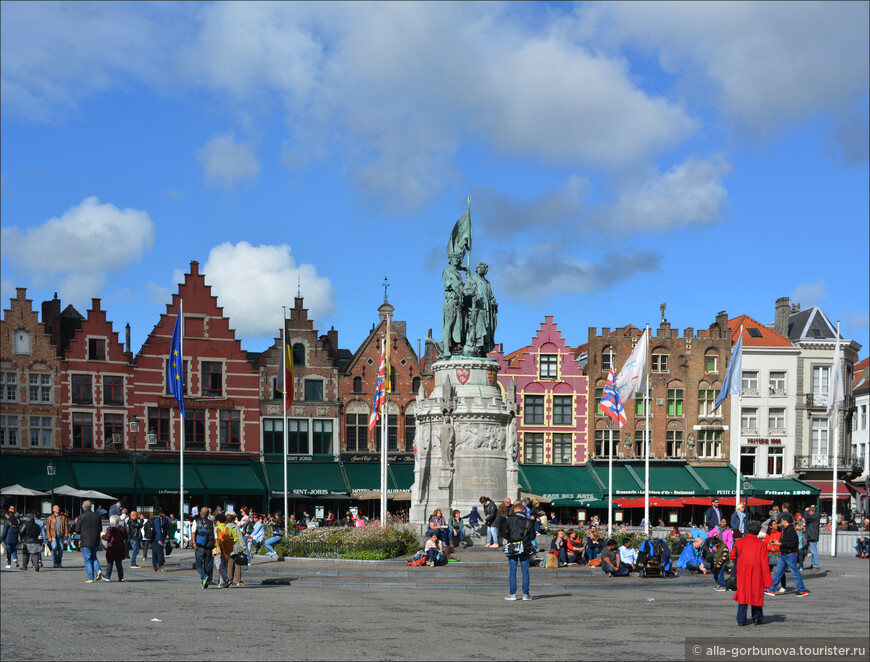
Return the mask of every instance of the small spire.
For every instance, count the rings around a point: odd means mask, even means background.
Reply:
[[[387,277],[385,275],[383,287],[384,287],[384,302],[387,303],[388,301],[388,288],[390,284]]]
[[[297,298],[301,298],[301,275],[297,274]]]

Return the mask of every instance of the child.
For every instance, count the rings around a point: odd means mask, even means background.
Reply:
[[[711,540],[711,547],[714,551],[713,572],[713,576],[716,583],[715,590],[721,592],[726,591],[725,580],[725,572],[726,568],[729,564],[729,548],[724,541],[717,536],[713,536]]]
[[[430,536],[426,543],[424,550],[426,557],[428,566],[431,567],[445,565],[447,564],[447,560],[443,552],[442,544],[436,531],[430,535]]]

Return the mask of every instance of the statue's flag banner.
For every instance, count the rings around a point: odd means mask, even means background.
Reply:
[[[447,255],[460,254],[460,259],[464,258],[466,250],[470,252],[472,248],[472,234],[470,214],[470,200],[469,207],[465,213],[458,219],[451,233],[447,248]]]

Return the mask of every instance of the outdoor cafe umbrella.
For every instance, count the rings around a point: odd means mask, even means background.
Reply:
[[[1,489],[0,492],[3,496],[46,496],[48,493],[24,487],[18,484],[14,484]]]
[[[70,496],[79,496],[80,491],[68,485],[63,485],[54,489],[55,495]]]
[[[532,501],[538,500],[541,503],[551,503],[551,499],[543,496],[523,492],[520,497],[523,499],[528,498]]]
[[[378,500],[381,498],[381,494],[380,490],[365,490],[358,492],[354,493],[352,498],[359,500]]]
[[[81,490],[73,496],[76,496],[83,499],[92,499],[109,500],[114,501],[117,499],[114,497],[106,494],[95,490]]]
[[[745,502],[747,506],[760,506],[773,504],[774,501],[755,497],[747,497],[745,498],[741,498],[741,502]],[[727,506],[735,506],[735,497],[727,497],[725,498],[720,498],[720,505]]]
[[[407,501],[411,500],[411,491],[396,491],[388,494],[388,499],[400,501]]]
[[[685,505],[681,499],[672,499],[657,497],[649,497],[649,505],[652,507],[674,507],[681,508]],[[624,509],[641,508],[645,507],[645,499],[641,497],[637,498],[621,499],[614,501],[619,507]]]

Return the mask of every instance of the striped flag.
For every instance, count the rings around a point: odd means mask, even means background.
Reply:
[[[378,421],[380,408],[386,403],[385,381],[386,351],[386,343],[382,352],[372,409],[370,415],[368,428],[371,433]]]
[[[615,375],[613,367],[611,366],[604,388],[601,400],[598,408],[617,422],[620,429],[627,421],[623,406],[620,399],[619,393],[616,389],[615,384]]]

